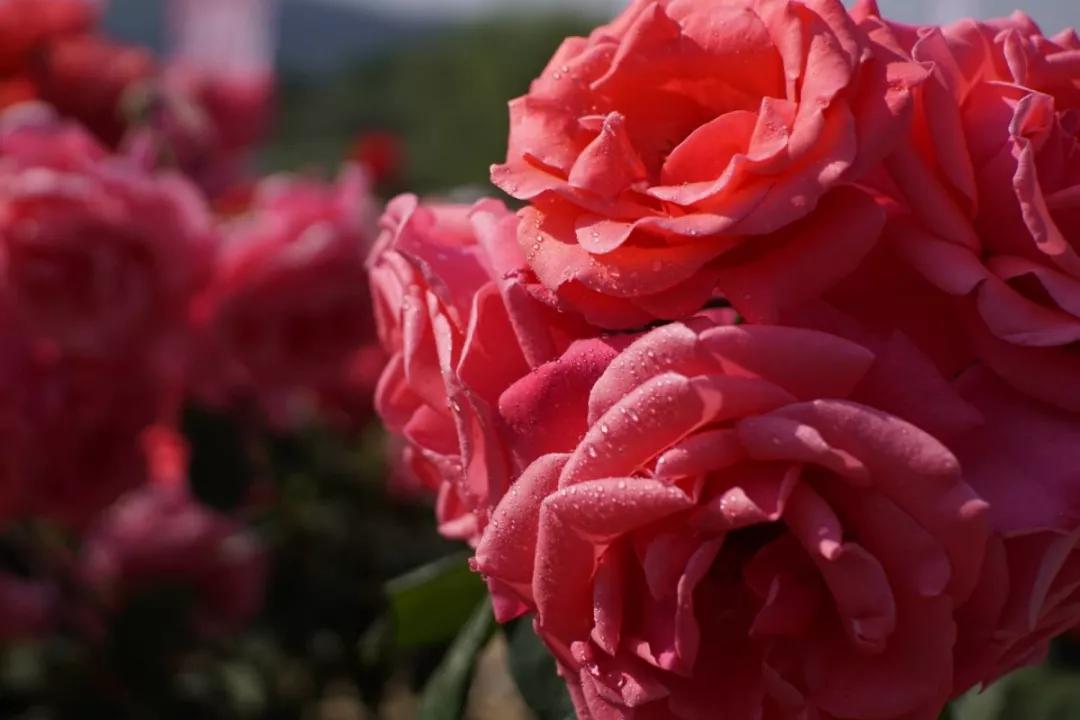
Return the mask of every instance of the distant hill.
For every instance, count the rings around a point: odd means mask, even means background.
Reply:
[[[339,69],[352,60],[365,58],[386,48],[423,38],[440,28],[437,23],[385,17],[369,10],[322,3],[317,0],[283,0],[281,13],[278,66],[289,72],[323,73]],[[161,50],[164,44],[163,12],[164,0],[111,0],[105,22],[108,35]]]

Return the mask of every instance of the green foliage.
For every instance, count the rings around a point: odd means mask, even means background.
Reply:
[[[485,598],[476,608],[424,688],[419,707],[418,720],[457,720],[461,717],[470,679],[476,658],[493,633],[495,626],[490,604]]]
[[[352,139],[364,129],[388,129],[400,134],[406,144],[408,156],[404,187],[420,193],[438,192],[464,185],[488,185],[489,166],[505,157],[508,122],[507,101],[524,93],[565,36],[586,34],[593,23],[572,15],[494,19],[477,25],[464,27],[393,54],[360,63],[325,86],[315,86],[298,77],[285,82],[282,94],[283,113],[274,142],[264,159],[270,168],[293,168],[314,165],[326,168],[338,164]]]
[[[387,588],[390,604],[395,647],[405,649],[448,642],[455,637],[474,612],[476,607],[486,596],[486,590],[478,575],[472,572],[467,565],[468,552],[442,559],[421,567],[388,583]]]
[[[553,658],[534,632],[531,621],[523,618],[508,628],[510,670],[520,693],[538,720],[572,720],[574,716],[573,706],[563,681],[557,674]]]

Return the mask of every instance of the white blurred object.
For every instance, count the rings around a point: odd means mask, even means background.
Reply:
[[[883,15],[904,22],[922,24],[938,23],[944,24],[968,17],[979,19],[1008,16],[1015,10],[1019,9],[1032,17],[1049,36],[1068,26],[1080,26],[1080,0],[877,0]],[[845,4],[852,4],[845,0]]]
[[[194,69],[220,76],[251,76],[271,73],[276,49],[278,8],[276,0],[168,0],[169,59]]]

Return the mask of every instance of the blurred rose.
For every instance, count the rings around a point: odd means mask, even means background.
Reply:
[[[0,0],[0,75],[25,72],[33,59],[34,54],[56,38],[85,32],[90,30],[97,18],[100,4],[94,0]]]
[[[539,419],[529,432],[563,439],[531,464],[497,508],[477,550],[476,565],[488,578],[500,618],[535,610],[537,630],[558,659],[581,718],[843,718],[857,720],[935,717],[952,694],[957,609],[970,598],[979,576],[987,538],[986,506],[962,480],[958,460],[940,442],[906,421],[850,399],[873,397],[875,364],[896,362],[831,334],[770,326],[730,326],[710,316],[654,329],[620,352],[598,378],[569,378],[559,396],[566,410],[549,416],[551,379],[537,372],[523,378],[502,396],[503,416]],[[922,391],[913,401],[930,410],[942,399]]]
[[[387,364],[387,354],[377,343],[373,342],[355,353],[346,363],[342,372],[320,389],[319,411],[330,423],[349,430],[360,430],[370,421],[374,413],[373,401],[380,377]]]
[[[227,634],[242,629],[261,608],[266,570],[264,553],[257,539],[241,523],[199,504],[182,484],[152,483],[123,498],[105,515],[87,538],[81,560],[82,577],[99,594],[111,610],[120,611],[140,594],[157,590],[189,591],[194,595],[193,620],[196,630],[207,635]]]
[[[41,98],[52,105],[62,114],[81,123],[108,145],[116,145],[126,132],[130,119],[125,116],[124,102],[126,95],[148,81],[155,73],[155,63],[149,52],[141,47],[117,44],[95,35],[81,35],[54,41],[43,55],[37,75],[38,92]]]
[[[275,16],[273,0],[170,0],[168,6],[170,57],[160,83],[163,103],[156,121],[161,141],[175,162],[213,197],[228,191],[247,176],[250,149],[267,134],[271,119],[275,83],[274,66]]]
[[[360,164],[370,173],[373,183],[377,186],[393,185],[401,179],[404,159],[404,143],[396,133],[385,131],[373,131],[361,134],[354,142],[349,154],[350,159]]]
[[[274,177],[262,182],[247,213],[225,228],[225,238],[217,258],[213,281],[199,304],[198,319],[208,343],[209,376],[205,380],[210,395],[256,393],[273,415],[283,418],[294,393],[313,393],[342,379],[354,354],[375,339],[364,261],[369,245],[370,200],[364,179],[357,169],[349,168],[335,185],[296,177]]]
[[[379,385],[375,406],[388,427],[408,439],[407,466],[423,485],[439,494],[437,511],[441,532],[452,538],[476,540],[492,507],[508,487],[511,468],[494,414],[499,395],[517,379],[560,354],[583,328],[580,318],[554,312],[530,294],[530,278],[514,239],[518,219],[497,201],[484,200],[471,207],[458,205],[423,205],[414,196],[402,196],[391,202],[380,224],[382,231],[369,262],[378,333],[390,360]]]
[[[147,477],[145,457],[139,444],[143,432],[169,412],[168,405],[174,401],[176,388],[169,388],[162,377],[136,359],[112,362],[58,357],[42,352],[10,328],[3,333],[0,370],[0,516],[43,517],[81,529],[123,493],[141,484]]]
[[[892,54],[907,54],[934,71],[931,79],[919,90],[911,133],[887,164],[903,207],[888,228],[889,246],[922,275],[936,292],[964,298],[957,314],[969,327],[975,352],[1016,387],[1040,399],[1073,410],[1080,410],[1080,187],[1080,40],[1072,30],[1046,38],[1029,18],[1020,14],[986,23],[965,20],[942,28],[914,28],[882,22],[867,2],[859,10],[883,45],[892,43]]]
[[[0,79],[0,111],[9,106],[37,99],[38,93],[36,86],[28,76],[22,75],[17,75],[8,78]]]
[[[539,279],[593,321],[611,327],[633,327],[694,313],[716,289],[747,317],[771,321],[780,307],[814,297],[851,271],[879,237],[881,215],[868,195],[844,184],[859,179],[888,153],[907,120],[911,89],[925,77],[925,70],[903,58],[878,59],[869,52],[874,43],[854,23],[838,0],[699,2],[687,0],[636,0],[618,19],[587,37],[567,39],[525,97],[512,101],[510,145],[506,164],[493,168],[492,179],[505,192],[534,204],[524,212],[519,241]]]
[[[110,156],[76,128],[59,125],[6,127],[0,135],[0,286],[17,319],[31,334],[69,354],[98,359],[126,357],[135,352],[148,352],[162,341],[174,337],[186,315],[189,301],[205,273],[211,230],[207,212],[201,198],[183,179],[170,175],[150,175],[124,158]]]

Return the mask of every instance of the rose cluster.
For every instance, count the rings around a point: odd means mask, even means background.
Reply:
[[[72,621],[73,606],[119,611],[138,594],[177,584],[196,595],[195,627],[212,634],[242,627],[260,607],[266,564],[263,546],[242,517],[247,507],[242,497],[234,514],[206,507],[188,484],[188,450],[179,432],[185,407],[211,408],[241,426],[281,431],[313,420],[355,426],[366,421],[383,356],[377,345],[364,263],[375,227],[366,170],[348,164],[336,182],[292,175],[250,176],[236,161],[259,136],[261,121],[270,114],[270,48],[232,34],[212,53],[201,45],[158,68],[147,50],[115,47],[92,31],[99,5],[88,0],[0,0],[0,543],[25,524],[45,524],[69,540],[70,558],[52,548],[38,564],[56,570],[28,576],[0,568],[0,640]],[[176,33],[184,43],[222,36],[207,35],[205,10],[254,37],[268,34],[265,2],[183,2],[174,4]],[[123,118],[119,107],[141,92],[160,94],[154,113]],[[172,122],[201,117],[198,134]]]
[[[1044,656],[1049,640],[1080,624],[1080,40],[1072,29],[1050,38],[1025,16],[913,28],[884,19],[870,0],[849,11],[837,0],[636,0],[611,23],[564,43],[526,95],[511,102],[508,158],[491,170],[494,184],[524,205],[516,214],[494,199],[463,207],[400,197],[388,207],[369,265],[379,336],[391,359],[377,389],[377,410],[402,441],[401,465],[434,494],[443,534],[470,542],[501,622],[528,615],[554,657],[581,718],[934,720],[950,699]]]

